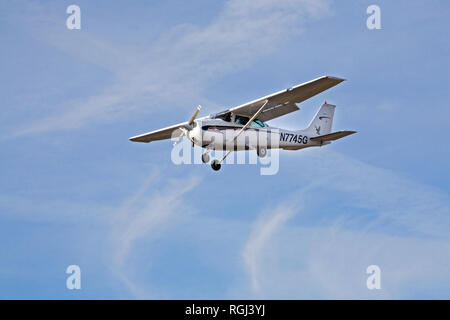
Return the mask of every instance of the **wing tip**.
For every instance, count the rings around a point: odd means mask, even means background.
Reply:
[[[146,141],[142,140],[142,137],[138,136],[134,136],[136,137],[132,137],[128,138],[129,141],[134,142],[143,142],[147,143],[150,141]]]
[[[331,76],[325,76],[325,78],[334,80],[338,81],[338,83],[348,80],[347,79]]]

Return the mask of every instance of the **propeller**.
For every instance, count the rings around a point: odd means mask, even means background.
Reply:
[[[196,118],[201,108],[201,106],[199,105],[194,112],[188,121],[186,126],[185,127],[181,127],[179,128],[182,132],[182,133],[177,139],[174,143],[173,146],[174,146],[180,141],[183,136],[187,136],[188,132],[193,129],[193,125]]]
[[[193,126],[192,125],[199,112],[201,108],[201,105],[199,105],[196,109],[194,113],[189,120],[188,123],[189,126]]]

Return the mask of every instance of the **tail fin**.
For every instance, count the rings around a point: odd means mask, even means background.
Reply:
[[[334,111],[336,106],[328,104],[325,102],[319,109],[314,117],[309,124],[306,130],[312,131],[316,135],[323,135],[331,133]]]

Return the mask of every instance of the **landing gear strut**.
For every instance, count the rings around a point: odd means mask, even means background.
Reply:
[[[211,166],[214,171],[216,171],[220,170],[221,166],[220,162],[216,159],[211,162]]]

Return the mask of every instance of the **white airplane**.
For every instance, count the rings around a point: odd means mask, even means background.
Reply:
[[[210,150],[224,150],[228,151],[220,160],[216,159],[211,162],[212,169],[216,171],[220,170],[222,161],[233,151],[242,150],[251,150],[255,149],[259,157],[265,157],[267,149],[278,148],[286,150],[295,150],[329,144],[333,141],[357,132],[355,131],[340,131],[331,133],[332,124],[335,106],[325,102],[319,109],[307,128],[296,131],[286,130],[269,126],[265,122],[300,109],[296,104],[304,101],[344,81],[344,79],[328,76],[324,76],[313,80],[269,95],[215,114],[196,119],[201,107],[199,105],[189,121],[129,138],[131,141],[144,143],[172,138],[177,138],[174,145],[184,136],[195,144],[207,150],[202,156],[202,161],[207,164],[210,159],[209,154]]]

